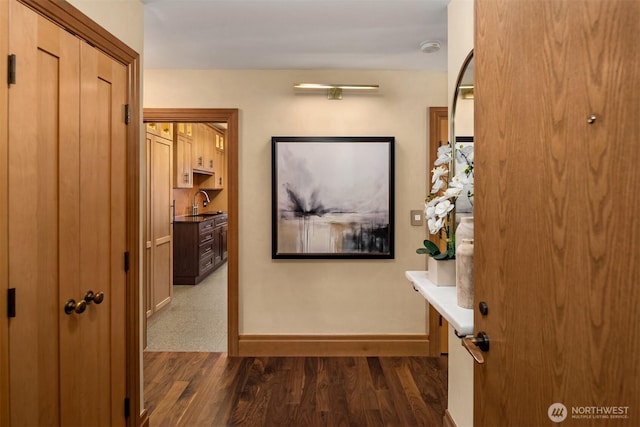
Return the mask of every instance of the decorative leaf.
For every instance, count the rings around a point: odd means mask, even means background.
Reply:
[[[423,244],[428,252],[429,255],[434,256],[440,254],[440,251],[437,245],[429,240],[424,240]]]
[[[446,251],[445,253],[440,253],[436,255],[433,255],[433,258],[436,260],[442,260],[449,259],[449,255]]]
[[[430,254],[426,248],[418,248],[416,251],[416,253],[421,254],[427,254],[431,255]]]

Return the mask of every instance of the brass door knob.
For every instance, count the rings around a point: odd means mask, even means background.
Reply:
[[[94,302],[95,304],[99,304],[103,302],[104,298],[104,293],[102,292],[94,293],[92,290],[88,290],[84,298],[84,300],[88,303]]]
[[[75,313],[79,314],[83,313],[86,309],[87,305],[87,303],[84,299],[76,303],[76,301],[72,299],[69,299],[66,303],[64,307],[65,314],[69,315],[75,312]]]

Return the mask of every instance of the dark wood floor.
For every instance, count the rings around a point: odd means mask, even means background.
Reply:
[[[149,412],[151,426],[348,426],[441,426],[447,402],[447,358],[407,357],[270,357],[228,358],[225,353],[178,353],[144,352],[144,380],[145,406]]]

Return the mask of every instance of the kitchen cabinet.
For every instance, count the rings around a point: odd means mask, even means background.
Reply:
[[[193,188],[192,155],[192,139],[186,133],[174,132],[173,145],[174,156],[173,171],[173,178],[174,188]],[[180,128],[180,124],[178,124],[178,128]]]
[[[204,145],[203,141],[204,135],[204,129],[202,124],[198,123],[193,125],[192,152],[191,161],[192,169],[197,172],[202,171],[204,167]]]
[[[207,173],[213,174],[214,172],[215,136],[216,134],[213,128],[208,125],[203,124],[204,135],[203,142],[204,164],[204,168]]]
[[[174,284],[194,285],[199,283],[206,277],[226,261],[227,253],[227,214],[209,216],[179,217],[174,221],[174,253],[173,274]]]
[[[215,255],[214,259],[216,268],[218,267],[227,260],[227,232],[228,228],[227,217],[226,215],[215,218],[215,223],[214,233],[215,245]]]
[[[148,317],[170,303],[172,296],[172,183],[173,157],[173,138],[165,133],[168,138],[147,130],[146,136],[147,166],[147,185],[150,190],[147,194],[147,207],[145,227],[145,239],[146,243],[145,258],[145,310]]]
[[[173,123],[164,123],[154,122],[152,123],[145,123],[146,127],[146,132],[156,136],[168,139],[173,141]]]
[[[194,124],[192,159],[192,167],[194,172],[203,174],[212,175],[214,170],[214,132],[212,128],[206,124],[202,123]]]
[[[215,152],[214,161],[215,169],[214,174],[216,178],[215,180],[214,189],[223,189],[225,179],[224,179],[226,167],[226,159],[224,147],[225,141],[225,136],[222,134],[216,134]]]
[[[176,134],[181,135],[189,139],[193,139],[194,135],[194,124],[190,123],[176,123],[175,126],[175,130]]]
[[[226,166],[225,143],[225,134],[218,129],[210,127],[209,128],[212,132],[213,169],[212,170],[212,176],[201,182],[200,188],[214,190],[220,190],[224,189],[224,185],[226,178]]]

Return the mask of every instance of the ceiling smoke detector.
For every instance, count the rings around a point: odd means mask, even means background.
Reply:
[[[440,50],[440,43],[441,42],[437,41],[427,40],[429,41],[423,41],[420,45],[420,50],[424,53],[432,53],[437,51]]]

